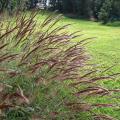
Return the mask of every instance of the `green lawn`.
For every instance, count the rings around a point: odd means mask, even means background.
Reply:
[[[99,61],[107,63],[111,62],[118,61],[120,57],[120,25],[119,27],[109,26],[105,26],[100,24],[100,23],[88,21],[82,20],[78,20],[74,19],[64,18],[62,21],[62,22],[68,24],[66,23],[71,23],[73,24],[70,29],[71,32],[80,30],[83,31],[80,33],[85,35],[81,38],[93,37],[97,37],[93,40],[92,40],[90,44],[88,44],[88,47],[90,51],[94,56],[94,59],[98,59],[96,60]]]
[[[95,39],[91,40],[91,41],[87,46],[88,51],[93,55],[93,61],[97,64],[103,64],[103,66],[110,66],[113,64],[118,64],[111,70],[114,72],[120,72],[120,64],[119,66],[120,60],[120,26],[118,23],[118,27],[114,26],[115,23],[108,25],[110,26],[101,25],[100,23],[83,20],[72,19],[65,17],[62,21],[61,23],[71,23],[73,24],[70,29],[71,32],[81,30],[82,32],[80,33],[85,35],[81,38],[79,39],[90,37],[96,37]],[[120,111],[115,111],[111,109],[102,109],[97,112],[106,113],[107,113],[111,115],[115,116],[120,120]],[[116,103],[117,101],[118,105],[120,103],[120,99],[112,99],[112,100],[101,98],[101,100],[96,98],[93,103],[96,102],[105,103],[110,102]],[[109,82],[103,83],[103,86],[106,86],[110,88],[120,88],[120,82],[116,81],[114,82]],[[90,101],[92,101],[91,99]]]
[[[120,60],[120,22],[110,23],[107,25],[103,25],[98,22],[94,22],[85,20],[68,18],[69,17],[63,17],[63,18],[59,24],[59,25],[68,24],[73,24],[69,27],[68,31],[72,32],[77,31],[81,31],[82,37],[80,37],[80,40],[90,37],[95,37],[95,39],[91,40],[90,41],[90,42],[86,47],[88,51],[92,56],[92,61],[97,64],[101,64],[101,66],[107,67],[115,64],[116,66],[111,69],[112,72],[120,72],[120,64],[119,66]],[[96,111],[104,114],[105,113],[106,113],[116,117],[120,120],[120,111],[116,110],[118,111],[113,110],[110,108],[104,108]],[[97,102],[104,103],[115,103],[120,104],[120,99],[112,99],[110,100],[107,98],[96,99],[98,98],[90,100],[92,99],[88,100],[93,102],[93,103]],[[120,80],[112,82],[110,81],[102,83],[104,87],[105,86],[106,86],[110,88],[120,88],[120,83],[119,81]],[[44,18],[44,16],[41,17],[41,14],[38,18],[38,21]],[[78,39],[75,40],[78,41]]]
[[[67,17],[63,17],[63,19],[59,23],[58,25],[68,24],[72,24],[69,28],[68,30],[71,32],[77,31],[81,31],[81,35],[82,34],[84,35],[79,39],[84,39],[90,37],[95,37],[95,39],[91,40],[89,41],[91,41],[87,46],[87,47],[89,51],[94,57],[94,58],[97,62],[101,62],[106,64],[110,63],[111,64],[115,62],[119,62],[120,56],[120,26],[120,22],[110,23],[107,25],[103,25],[97,22],[88,21],[86,20],[76,19],[72,19]],[[37,20],[40,21],[38,20],[44,19],[45,15],[42,16],[40,15]]]
[[[85,34],[79,39],[90,37],[96,37],[95,39],[91,40],[91,42],[86,46],[89,52],[93,57],[93,62],[97,64],[102,64],[102,66],[110,66],[114,64],[116,64],[116,66],[110,71],[115,72],[120,72],[120,36],[120,22],[116,23],[109,24],[105,26],[106,25],[101,25],[100,23],[77,19],[72,19],[65,17],[62,21],[61,23],[66,23],[64,24],[70,23],[74,24],[70,27],[70,31],[76,31],[81,30],[81,34]],[[120,111],[115,111],[111,109],[102,109],[97,112],[106,113],[115,116],[120,120]],[[94,102],[107,103],[111,103],[111,102],[120,104],[120,98],[118,99],[112,99],[112,100],[101,98],[101,100],[96,98],[97,99],[93,100]],[[110,88],[120,88],[120,81],[108,82],[110,81],[103,83],[103,86],[106,86]],[[117,24],[117,26],[115,25]],[[90,101],[92,101],[91,99]]]

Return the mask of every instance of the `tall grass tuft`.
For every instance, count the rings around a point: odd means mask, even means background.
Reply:
[[[43,21],[39,24],[36,20],[37,13],[32,13],[29,15],[20,15],[15,19],[11,22],[0,22],[0,114],[2,119],[18,119],[22,120],[37,119],[61,119],[78,119],[82,113],[88,113],[83,119],[87,120],[87,115],[89,120],[91,115],[96,120],[106,119],[107,120],[112,120],[113,118],[107,115],[100,115],[92,111],[96,108],[107,107],[116,107],[115,105],[107,103],[100,103],[92,104],[87,101],[88,97],[96,98],[96,96],[101,98],[105,96],[111,97],[114,92],[116,93],[120,91],[119,89],[110,89],[102,87],[100,84],[101,81],[114,80],[119,73],[104,76],[103,72],[107,70],[102,71],[98,71],[95,67],[89,64],[90,60],[90,56],[86,51],[85,46],[91,38],[81,40],[76,43],[74,39],[81,36],[79,32],[69,33],[66,28],[71,25],[67,25],[59,26],[57,24],[62,16],[60,15],[50,15]]]

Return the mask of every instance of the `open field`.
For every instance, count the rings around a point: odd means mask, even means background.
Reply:
[[[92,40],[90,40],[90,42],[87,46],[89,47],[87,47],[90,53],[92,53],[93,56],[96,61],[105,64],[103,63],[110,65],[115,62],[118,62],[119,64],[120,58],[120,22],[110,23],[107,24],[109,25],[103,25],[98,22],[94,22],[86,20],[76,19],[69,18],[64,16],[60,23],[58,25],[68,24],[72,24],[71,25],[68,30],[71,32],[77,31],[81,31],[81,34],[83,34],[83,36],[79,38],[82,39],[96,37]],[[46,14],[44,15],[39,14],[37,21],[39,21],[38,22],[45,18]]]
[[[100,23],[76,19],[72,19],[68,18],[65,17],[62,22],[65,23],[71,23],[73,24],[70,29],[70,31],[75,31],[79,30],[83,31],[81,33],[85,35],[81,37],[83,38],[92,37],[96,37],[95,39],[91,40],[91,41],[87,46],[88,51],[93,55],[93,61],[97,64],[103,64],[103,68],[105,66],[110,66],[114,64],[115,64],[115,67],[111,69],[111,72],[120,72],[120,22],[116,23],[112,23],[105,26],[106,25],[101,25]],[[114,81],[116,82],[107,82],[103,83],[103,86],[106,86],[110,88],[120,88],[120,80],[119,82]],[[120,111],[113,111],[110,109],[101,109],[100,112],[105,113],[107,113],[116,116],[120,120]],[[120,98],[116,99],[117,100],[113,99],[114,100],[105,99],[107,100],[103,99],[99,100],[96,99],[95,101],[103,103],[107,103],[108,101],[110,102],[114,101],[116,103],[120,104]]]
[[[93,61],[97,64],[103,64],[103,68],[105,66],[110,66],[114,64],[116,64],[116,66],[110,70],[113,72],[120,72],[120,24],[119,22],[115,24],[116,23],[109,24],[105,26],[100,24],[100,23],[88,21],[76,19],[72,19],[68,18],[65,17],[62,21],[62,22],[68,24],[66,23],[71,23],[73,24],[70,29],[70,31],[76,31],[80,30],[82,31],[81,33],[85,35],[81,37],[83,38],[92,37],[96,37],[95,39],[91,40],[91,41],[87,46],[88,51],[93,55]],[[105,113],[111,114],[115,116],[120,120],[120,111],[113,111],[110,109],[101,109],[100,112]],[[120,88],[120,80],[118,83],[118,81],[116,82],[109,82],[103,83],[103,86],[107,86],[110,88]],[[103,103],[107,103],[107,101],[112,102],[113,100],[116,104],[117,101],[119,105],[120,103],[120,98],[115,100],[103,99],[99,100],[96,99],[95,101]],[[115,25],[118,24],[117,26]]]

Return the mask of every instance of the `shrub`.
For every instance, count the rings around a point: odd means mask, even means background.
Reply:
[[[13,15],[15,12],[22,11],[26,9],[26,4],[28,0],[1,0],[0,3],[0,11],[1,13],[4,12],[5,9],[9,14],[9,15]]]
[[[98,16],[99,20],[100,20],[104,23],[102,24],[105,24],[110,20],[112,7],[112,0],[105,0],[105,1],[102,6],[101,8]]]
[[[113,104],[102,104],[98,103],[94,104],[88,103],[86,98],[90,97],[103,96],[108,96],[114,92],[119,92],[119,90],[110,89],[110,90],[99,85],[99,81],[112,80],[115,76],[120,74],[115,74],[104,77],[102,73],[107,70],[101,72],[97,71],[95,67],[89,64],[89,56],[86,51],[84,47],[90,38],[82,40],[79,42],[74,42],[74,38],[79,37],[78,32],[70,33],[67,32],[66,29],[69,25],[59,26],[56,27],[57,22],[61,19],[61,15],[57,16],[53,15],[48,16],[41,24],[37,23],[35,19],[37,14],[32,12],[29,17],[25,15],[19,16],[14,21],[13,23],[10,22],[6,23],[6,28],[4,23],[0,23],[0,72],[0,104],[1,116],[4,119],[31,119],[75,119],[80,118],[80,113],[85,113],[89,116],[88,119],[90,119],[90,114],[94,116],[95,119],[108,119],[111,117],[104,115],[98,115],[91,110],[97,107],[113,107]]]

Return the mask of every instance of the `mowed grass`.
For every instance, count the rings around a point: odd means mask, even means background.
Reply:
[[[113,74],[113,72],[120,72],[120,34],[120,22],[112,23],[107,24],[109,25],[103,25],[97,22],[87,21],[88,20],[73,19],[65,17],[64,18],[60,24],[67,24],[69,23],[74,24],[70,27],[69,31],[71,32],[78,31],[80,30],[83,35],[80,39],[90,38],[95,37],[95,38],[90,40],[90,43],[87,44],[86,47],[88,51],[92,56],[92,61],[94,64],[101,65],[101,67],[108,67],[114,65],[116,65],[110,70]],[[107,113],[105,114],[111,115],[115,117],[119,120],[120,120],[120,110],[117,111],[110,108],[104,108],[96,111],[99,112],[102,114]],[[93,102],[93,103],[97,102],[104,103],[116,103],[120,105],[120,98],[115,99],[103,98],[100,99],[96,97],[96,99],[92,99],[88,100]],[[103,87],[106,86],[110,89],[115,88],[120,88],[120,80],[116,81],[112,81],[102,82]]]
[[[83,34],[80,38],[75,41],[79,40],[78,41],[86,38],[90,38],[95,37],[94,39],[91,39],[89,44],[87,44],[87,48],[89,51],[93,56],[94,60],[96,60],[96,62],[99,62],[104,63],[110,65],[113,63],[118,62],[119,64],[120,58],[120,22],[110,23],[107,25],[102,25],[102,24],[98,22],[94,22],[86,20],[76,19],[69,18],[64,16],[63,19],[57,24],[60,25],[71,24],[71,25],[68,29],[69,32],[81,31],[80,35],[81,34]],[[37,19],[38,23],[40,21],[41,23],[41,19],[44,19],[47,15],[48,14],[42,15],[40,13]]]
[[[119,62],[120,58],[120,24],[118,27],[110,26],[101,25],[100,23],[96,22],[94,22],[83,20],[70,19],[65,17],[62,21],[61,24],[64,23],[69,23],[73,24],[69,29],[71,32],[81,30],[81,34],[85,34],[82,37],[83,39],[89,37],[96,37],[87,45],[88,47],[89,52],[92,53],[92,54],[97,61],[98,62],[106,63],[106,64],[110,63],[110,64],[114,62]]]
[[[70,27],[69,31],[71,31],[72,32],[81,30],[81,34],[83,34],[83,35],[80,39],[90,38],[95,37],[94,39],[90,40],[90,44],[89,42],[86,47],[88,51],[92,56],[92,61],[94,64],[98,64],[99,67],[100,63],[102,67],[107,67],[115,64],[115,68],[114,66],[111,70],[113,72],[120,72],[120,35],[120,24],[117,25],[119,26],[114,26],[115,23],[106,25],[107,26],[99,24],[101,23],[89,21],[77,19],[72,19],[65,17],[61,22],[60,24],[65,24],[69,23],[74,24]],[[96,99],[92,99],[88,100],[91,101],[94,103],[98,102],[103,103],[115,103],[120,104],[120,98],[116,99],[102,98],[100,99],[96,97]],[[99,112],[103,114],[105,113],[116,117],[120,120],[120,111],[116,111],[111,109],[112,108],[104,108],[96,111]],[[112,88],[120,88],[120,80],[112,82],[111,81],[100,83],[104,86],[106,86],[111,89]]]
[[[93,63],[104,68],[105,67],[109,67],[113,65],[115,65],[112,69],[111,67],[110,73],[113,73],[120,72],[120,33],[120,22],[118,22],[110,23],[106,25],[102,25],[101,23],[97,22],[90,21],[88,20],[74,19],[67,17],[64,16],[62,20],[58,23],[58,25],[71,24],[72,24],[68,29],[69,32],[81,31],[80,35],[81,34],[83,34],[80,38],[75,40],[76,42],[83,39],[96,37],[95,38],[90,40],[90,44],[89,42],[86,46],[86,48],[88,52],[92,57],[92,63]],[[120,110],[117,109],[117,110],[110,108],[101,108],[103,109],[95,110],[96,111],[101,114],[107,114],[117,118],[119,120],[120,120]],[[110,99],[106,97],[107,98],[97,98],[96,96],[96,99],[88,99],[88,101],[90,101],[94,103],[114,103],[120,105],[120,98],[116,98]],[[120,87],[120,80],[110,81],[99,83],[103,85],[103,87],[106,86],[111,89],[113,88],[119,89]],[[43,15],[40,14],[37,19],[38,22],[46,16],[46,15],[47,14]]]

